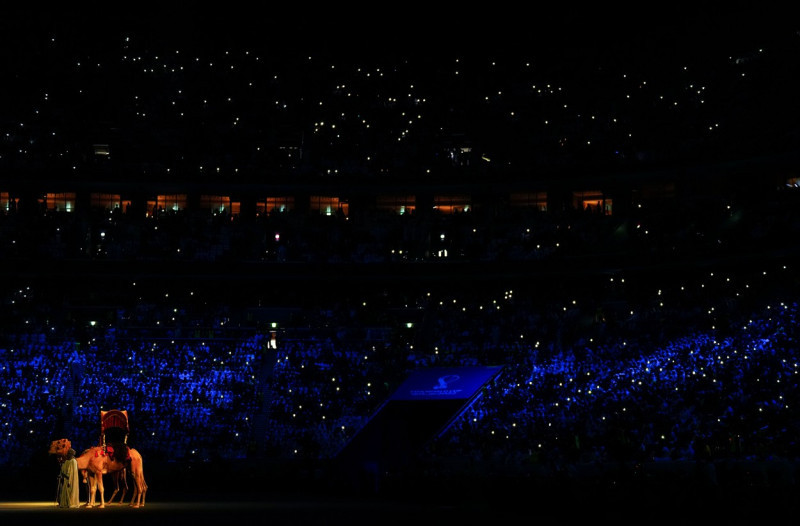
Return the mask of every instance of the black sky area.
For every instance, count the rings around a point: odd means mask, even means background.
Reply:
[[[498,2],[473,4],[449,2],[363,3],[231,3],[206,7],[188,3],[135,4],[125,8],[107,4],[86,3],[42,7],[35,4],[6,8],[0,18],[5,53],[21,52],[44,34],[65,35],[87,44],[101,45],[130,31],[157,41],[186,48],[219,48],[236,45],[254,46],[278,55],[322,53],[354,56],[430,55],[459,53],[518,54],[544,50],[552,55],[577,58],[606,53],[635,56],[700,49],[710,50],[739,44],[744,48],[791,27],[795,19],[786,8],[777,3],[735,2],[607,2],[597,3],[575,2]]]

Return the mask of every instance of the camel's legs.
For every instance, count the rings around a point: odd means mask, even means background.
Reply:
[[[126,494],[126,490],[124,486],[121,490],[121,492],[119,487],[115,487],[110,497],[106,502],[109,504],[113,503],[114,500],[119,493],[120,497],[118,502],[123,504]]]
[[[103,477],[101,473],[98,473],[96,477],[100,496],[100,503],[99,507],[104,509],[105,505],[104,494],[104,490]]]
[[[97,505],[96,494],[99,491],[100,499],[99,508],[105,508],[103,478],[101,473],[92,473],[89,477],[89,499],[87,505],[90,508]]]
[[[119,487],[116,483],[115,486],[110,497],[109,498],[107,502],[110,504],[113,503],[114,499],[118,493],[119,491]]]
[[[81,475],[83,484],[86,484],[87,490],[87,501],[86,506],[89,507],[91,492],[91,487],[90,482],[88,478],[88,474],[87,470],[80,470]]]
[[[134,487],[130,505],[137,508],[145,506],[145,497],[147,489],[147,485],[141,472],[134,473]]]
[[[120,478],[122,481],[122,485],[120,497],[119,502],[121,505],[124,502],[127,491],[127,485],[126,470],[122,469],[121,471],[117,471],[112,474],[114,481],[114,489],[107,503],[112,503],[115,497],[120,491]]]
[[[94,507],[95,503],[95,496],[97,489],[97,483],[96,478],[98,477],[94,474],[91,474],[88,478],[88,496],[87,503],[86,507],[89,508]]]

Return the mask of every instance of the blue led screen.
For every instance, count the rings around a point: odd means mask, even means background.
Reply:
[[[421,369],[411,374],[391,396],[390,400],[426,400],[449,399],[468,399],[493,377],[499,373],[501,366],[472,367],[445,367]]]

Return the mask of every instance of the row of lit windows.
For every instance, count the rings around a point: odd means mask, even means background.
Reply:
[[[147,201],[147,216],[161,212],[188,210],[189,199],[187,194],[163,194]],[[200,195],[198,202],[199,209],[217,213],[224,213],[234,216],[241,214],[241,202],[232,200],[230,196],[216,195]],[[612,200],[599,191],[573,192],[573,206],[580,209],[602,210],[604,214],[610,215],[612,211]],[[309,210],[325,215],[349,214],[349,202],[338,197],[313,195],[308,198]],[[401,214],[412,213],[417,209],[417,198],[413,195],[382,195],[376,197],[375,209],[388,210]],[[435,195],[433,199],[433,208],[445,214],[468,212],[473,208],[473,198],[468,195]],[[92,208],[127,211],[133,200],[124,198],[119,194],[94,192],[90,194],[89,202]],[[71,212],[75,209],[76,192],[56,193],[47,193],[38,199],[39,204],[47,210]],[[297,207],[293,196],[274,196],[255,200],[255,209],[258,214],[292,211]],[[547,192],[520,192],[509,195],[509,206],[533,208],[543,212],[547,212]],[[20,199],[7,192],[0,192],[0,210],[7,212],[16,208]]]
[[[600,190],[572,191],[571,204],[574,209],[591,211],[605,215],[613,215],[613,200]],[[375,209],[386,210],[402,215],[412,213],[418,208],[417,196],[408,194],[375,196]],[[308,210],[325,215],[349,215],[349,200],[334,196],[311,195],[308,201]],[[472,196],[461,194],[449,195],[434,195],[432,202],[433,208],[443,214],[470,212],[474,206]],[[187,210],[189,206],[188,194],[163,194],[147,201],[147,216],[163,212]],[[201,210],[238,216],[241,211],[241,202],[232,200],[230,196],[218,195],[200,195],[197,207]],[[513,208],[531,208],[545,213],[548,209],[548,192],[516,192],[509,195],[508,205]],[[76,192],[52,192],[38,198],[39,206],[49,211],[72,212],[76,205]],[[292,196],[273,196],[255,199],[255,210],[258,215],[296,210],[296,199]],[[119,194],[92,192],[89,199],[90,207],[97,209],[128,211],[132,203],[132,199],[124,198]],[[677,193],[674,183],[645,185],[634,192],[639,199],[674,198]],[[0,191],[0,213],[6,213],[18,209],[20,198],[7,191]],[[800,177],[790,177],[785,179],[786,187],[800,188]]]

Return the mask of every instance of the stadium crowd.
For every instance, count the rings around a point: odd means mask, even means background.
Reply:
[[[164,297],[141,295],[134,310],[114,309],[114,319],[87,326],[81,335],[74,320],[50,310],[44,292],[25,288],[5,297],[2,355],[3,465],[23,468],[53,440],[67,435],[81,448],[98,442],[100,409],[124,408],[131,413],[131,444],[154,460],[212,463],[221,459],[301,459],[322,464],[333,457],[410,372],[428,366],[503,365],[503,372],[455,422],[420,455],[422,464],[477,472],[538,474],[543,477],[575,475],[603,466],[611,474],[623,465],[642,466],[660,462],[675,467],[687,462],[758,462],[762,470],[724,471],[738,484],[762,483],[793,484],[797,457],[795,405],[797,364],[795,283],[791,266],[748,272],[688,272],[656,284],[619,275],[595,277],[595,287],[558,285],[572,297],[518,291],[427,292],[392,300],[364,294],[298,309],[272,342],[270,331],[226,304],[196,320],[184,301],[199,301],[190,294],[160,292]],[[375,326],[377,304],[381,310],[381,325]]]

